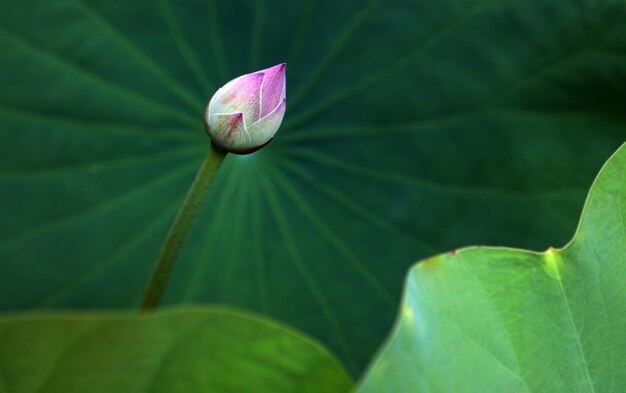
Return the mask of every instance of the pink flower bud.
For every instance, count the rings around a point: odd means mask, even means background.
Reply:
[[[219,89],[210,100],[205,113],[205,128],[215,146],[224,151],[240,154],[252,153],[269,143],[279,128],[285,112],[286,104],[286,81],[285,74],[286,64],[285,63],[250,74],[246,74],[232,80]]]

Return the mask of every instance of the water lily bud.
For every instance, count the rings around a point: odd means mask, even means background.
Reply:
[[[250,74],[246,74],[232,80],[219,89],[210,100],[205,113],[205,128],[215,146],[221,150],[238,154],[246,154],[254,152],[269,143],[279,128],[285,112],[286,104],[286,85],[285,70],[285,63]]]

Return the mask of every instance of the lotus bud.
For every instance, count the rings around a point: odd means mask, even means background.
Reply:
[[[205,128],[213,143],[219,150],[240,154],[249,154],[261,148],[270,142],[280,126],[286,109],[286,85],[285,70],[285,63],[250,74],[246,74],[232,80],[219,89],[212,97],[205,111]]]

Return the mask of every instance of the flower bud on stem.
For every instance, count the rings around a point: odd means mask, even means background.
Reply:
[[[198,212],[205,195],[227,153],[242,154],[249,154],[263,147],[269,143],[280,127],[286,108],[286,64],[282,63],[269,68],[235,78],[222,87],[213,95],[206,108],[204,123],[206,131],[211,138],[211,147],[198,172],[176,216],[158,256],[148,284],[144,292],[140,310],[151,310],[157,307],[164,291],[175,261],[186,238],[192,223]]]
[[[212,143],[209,151],[201,165],[193,182],[171,226],[155,263],[150,279],[144,292],[140,307],[141,312],[157,308],[164,291],[175,261],[183,245],[194,219],[197,215],[206,194],[227,153],[217,150]]]

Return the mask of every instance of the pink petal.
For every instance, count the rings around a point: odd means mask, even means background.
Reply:
[[[240,112],[225,114],[210,114],[207,119],[207,131],[214,144],[226,151],[231,151],[242,146],[248,146],[251,141],[244,122],[244,114]]]
[[[263,145],[273,138],[282,123],[286,108],[286,100],[284,97],[277,107],[269,114],[247,128],[250,137],[255,145]]]
[[[260,92],[264,77],[264,72],[255,72],[257,73],[247,74],[234,79],[229,82],[217,91],[209,104],[209,114],[241,112],[244,114],[246,123],[251,124],[260,118]]]
[[[274,110],[285,97],[286,91],[286,79],[285,75],[286,67],[286,63],[282,63],[270,68],[259,71],[265,74],[261,94],[261,106],[260,117],[262,118]]]

